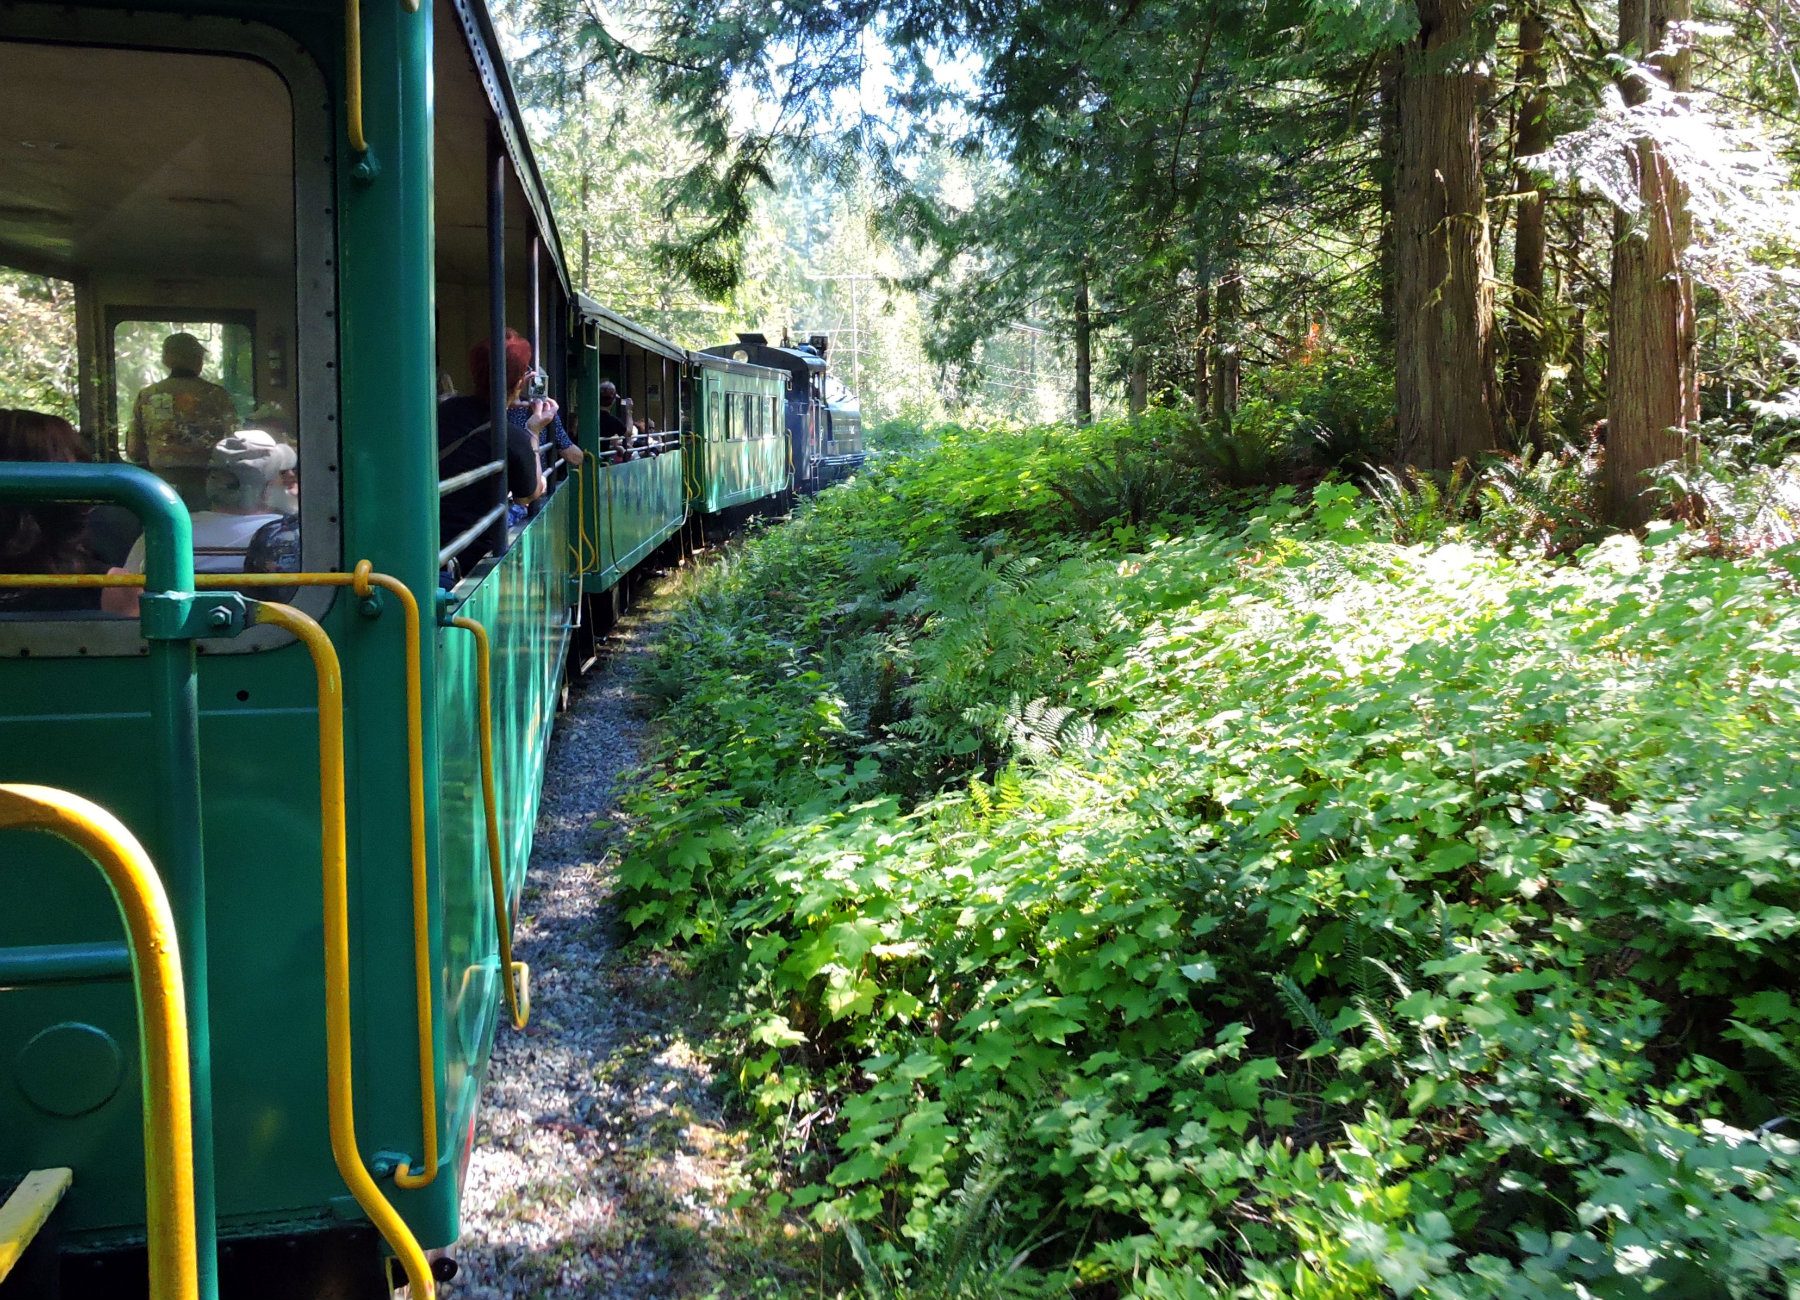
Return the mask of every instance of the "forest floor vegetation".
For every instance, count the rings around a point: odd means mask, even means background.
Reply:
[[[621,914],[645,944],[674,949],[731,1004],[711,1050],[760,1136],[766,1168],[741,1203],[774,1217],[805,1215],[842,1247],[847,1291],[872,1296],[1790,1296],[1800,1255],[1800,549],[1734,547],[1681,524],[1600,537],[1555,503],[1580,488],[1581,460],[1512,463],[1541,495],[1487,472],[1458,487],[1316,474],[1270,489],[1244,449],[1175,455],[1179,431],[1155,420],[1092,430],[936,427],[689,580],[645,682],[664,701],[647,780],[625,803],[639,830],[619,871]]]

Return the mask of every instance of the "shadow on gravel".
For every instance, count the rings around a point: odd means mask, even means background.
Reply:
[[[617,812],[617,794],[636,769],[646,736],[636,684],[660,625],[654,597],[643,614],[626,623],[604,668],[580,687],[556,731],[515,948],[533,968],[533,1022],[522,1035],[503,1028],[491,1063],[465,1197],[464,1237],[456,1252],[462,1273],[443,1293],[458,1300],[684,1300],[819,1295],[806,1281],[806,1244],[744,1222],[726,1204],[745,1183],[745,1140],[724,1118],[715,1081],[699,1050],[698,994],[691,978],[664,958],[622,951],[612,897],[616,847],[629,832]]]

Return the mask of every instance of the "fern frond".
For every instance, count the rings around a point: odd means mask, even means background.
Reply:
[[[963,1293],[963,1280],[971,1263],[981,1251],[996,1229],[998,1216],[989,1212],[997,1208],[995,1200],[1007,1174],[1008,1170],[988,1153],[982,1153],[958,1194],[958,1210],[952,1222],[950,1238],[939,1262],[942,1280],[939,1295],[945,1300],[955,1300]]]
[[[1018,812],[1026,803],[1024,784],[1016,769],[1009,765],[996,774],[994,785],[995,795],[993,805],[997,816],[1007,816]]]
[[[1385,973],[1401,999],[1411,996],[1412,990],[1407,981],[1398,970],[1384,961],[1374,958],[1365,959],[1369,965]]]
[[[1365,927],[1361,922],[1348,922],[1344,956],[1350,967],[1350,975],[1357,999],[1372,1002],[1378,995],[1378,989],[1370,968],[1371,960],[1367,955],[1365,945]]]
[[[1399,1038],[1388,1023],[1376,1012],[1372,1005],[1364,1001],[1359,1000],[1357,1007],[1359,1019],[1373,1040],[1377,1043],[1390,1055],[1400,1055],[1401,1045]]]
[[[1285,974],[1274,976],[1273,982],[1280,998],[1295,1021],[1311,1030],[1319,1042],[1336,1045],[1338,1040],[1329,1023],[1312,1000],[1291,977]]]
[[[865,1239],[855,1224],[847,1218],[840,1218],[839,1223],[852,1256],[862,1276],[862,1289],[864,1300],[895,1300],[882,1270],[874,1258]]]

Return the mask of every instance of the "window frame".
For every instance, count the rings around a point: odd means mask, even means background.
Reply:
[[[341,413],[338,377],[338,282],[335,100],[319,63],[289,34],[259,20],[143,11],[72,9],[33,1],[0,6],[0,42],[242,59],[262,65],[283,83],[290,105],[293,140],[293,348],[288,362],[296,413],[306,431],[299,441],[302,570],[332,572],[342,567]],[[76,619],[30,617],[0,619],[0,657],[124,657],[148,654],[137,620],[101,615]],[[90,304],[83,334],[82,379],[93,399],[82,403],[83,419],[95,419],[112,404],[111,339],[96,336],[109,327],[110,308],[93,303],[90,276],[75,282]],[[207,654],[248,654],[290,644],[292,635],[274,626],[254,626],[233,638],[201,640],[200,649]],[[316,618],[324,615],[337,597],[333,587],[302,587],[291,603]],[[136,316],[135,304],[118,304],[131,315]]]

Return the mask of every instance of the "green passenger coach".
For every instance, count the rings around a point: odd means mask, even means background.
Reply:
[[[624,576],[680,531],[687,519],[687,466],[682,436],[689,365],[684,349],[618,316],[584,296],[579,298],[579,440],[592,457],[580,474],[580,533],[577,543],[585,563],[584,591],[593,597],[614,590]],[[612,383],[633,427],[628,433],[608,435],[602,430],[601,385]]]
[[[694,355],[694,420],[688,447],[693,460],[690,506],[698,514],[718,514],[792,489],[793,468],[783,417],[786,377],[781,371],[703,353]]]
[[[0,572],[0,1083],[0,1296],[379,1297],[406,1283],[423,1300],[450,1274],[482,1084],[499,1021],[529,1016],[528,973],[509,953],[551,730],[585,608],[680,539],[687,518],[784,492],[780,375],[696,358],[575,293],[494,30],[480,0],[119,0],[0,5],[0,271],[40,284],[79,356],[76,382],[37,411],[0,411],[0,530],[14,543]],[[536,395],[560,402],[571,448],[541,430],[535,465],[507,431]],[[605,435],[599,395],[609,382],[631,401],[630,433]]]

